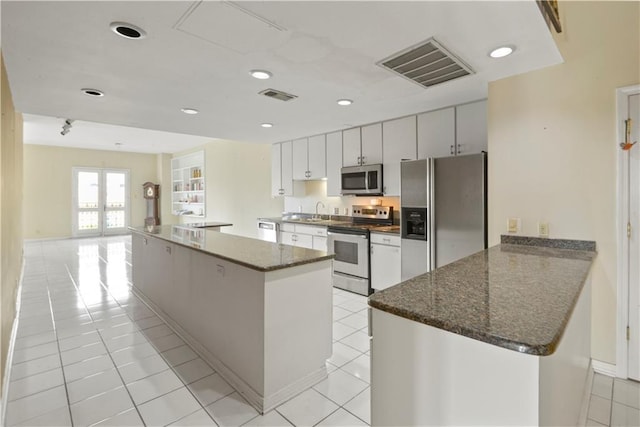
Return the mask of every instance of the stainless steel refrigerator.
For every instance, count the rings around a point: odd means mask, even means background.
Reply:
[[[487,248],[487,153],[401,162],[401,190],[402,280],[407,280]]]

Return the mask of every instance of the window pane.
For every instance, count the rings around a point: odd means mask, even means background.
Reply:
[[[108,208],[121,207],[125,206],[125,173],[106,173],[106,205]]]
[[[83,211],[78,213],[78,230],[98,230],[99,212],[95,211]]]
[[[106,211],[106,228],[125,228],[125,215],[124,211],[117,210],[119,211]]]
[[[99,174],[96,172],[78,172],[78,208],[98,208],[98,180]]]

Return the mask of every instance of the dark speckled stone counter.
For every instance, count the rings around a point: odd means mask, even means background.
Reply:
[[[523,353],[545,356],[554,352],[561,338],[587,277],[596,254],[594,250],[557,249],[558,244],[542,246],[544,242],[536,241],[533,247],[526,238],[514,244],[502,244],[470,256],[372,295],[369,299],[369,306],[389,313],[451,332]],[[594,245],[586,247],[595,249]]]
[[[272,271],[315,262],[332,259],[334,255],[321,251],[285,245],[224,233],[203,228],[199,229],[180,226],[163,225],[154,227],[130,227],[130,231],[157,238],[203,252],[258,271]],[[191,231],[192,235],[186,235],[185,231]]]

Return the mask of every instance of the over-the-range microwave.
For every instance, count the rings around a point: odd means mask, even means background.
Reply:
[[[372,164],[370,165],[354,166],[341,168],[341,195],[383,195],[383,164]]]

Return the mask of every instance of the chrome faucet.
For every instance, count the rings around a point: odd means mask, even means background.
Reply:
[[[316,218],[319,217],[318,208],[319,205],[322,205],[323,210],[325,207],[324,203],[320,201],[319,200],[316,204],[315,211],[315,216]]]

